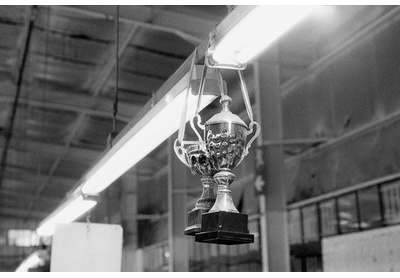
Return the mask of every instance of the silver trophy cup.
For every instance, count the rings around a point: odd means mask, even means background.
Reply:
[[[222,111],[211,118],[205,123],[205,144],[215,171],[214,178],[218,186],[217,197],[213,206],[207,213],[203,214],[202,218],[201,231],[195,235],[195,241],[200,242],[231,245],[236,244],[250,243],[254,242],[254,235],[250,234],[247,226],[248,220],[248,216],[239,212],[234,205],[230,188],[231,184],[235,179],[235,175],[232,172],[241,162],[247,154],[252,142],[253,142],[260,132],[259,126],[256,122],[252,121],[250,131],[243,120],[229,110],[231,99],[228,95],[223,95],[220,100],[222,107]],[[256,125],[257,129],[254,135],[246,145],[247,136],[253,132],[253,125]]]
[[[198,142],[197,144],[190,145],[185,148],[175,146],[175,152],[184,164],[188,166],[193,175],[201,175],[202,189],[202,195],[196,202],[195,206],[188,214],[187,226],[184,232],[187,235],[194,235],[201,230],[201,220],[202,214],[209,211],[214,204],[215,200],[214,189],[215,183],[213,177],[216,172],[209,155],[205,147],[202,143]]]
[[[247,154],[253,140],[258,136],[259,128],[246,147],[246,143],[247,135],[252,134],[252,128],[249,132],[246,123],[228,109],[232,98],[226,96],[221,97],[222,111],[211,118],[206,122],[205,127],[206,146],[213,165],[216,171],[214,178],[218,186],[217,197],[215,203],[209,212],[223,211],[237,213],[239,213],[233,202],[230,187],[231,183],[235,180],[235,176],[232,172],[241,162]]]

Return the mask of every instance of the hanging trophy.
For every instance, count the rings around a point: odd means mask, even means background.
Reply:
[[[254,121],[251,106],[242,72],[238,70],[242,94],[250,122],[249,126],[239,117],[231,112],[229,107],[232,100],[227,94],[226,86],[219,71],[218,73],[220,93],[221,97],[220,102],[222,106],[221,112],[213,116],[203,126],[198,112],[204,87],[204,80],[207,67],[205,63],[199,89],[197,110],[190,122],[193,130],[198,135],[198,141],[186,142],[181,139],[184,135],[180,134],[175,142],[175,152],[182,162],[190,168],[192,173],[202,175],[203,194],[197,202],[195,207],[188,215],[188,225],[184,233],[188,235],[195,235],[195,241],[220,244],[238,244],[254,242],[254,236],[248,232],[248,216],[239,212],[234,205],[230,188],[231,183],[235,180],[235,176],[232,172],[242,161],[247,154],[252,143],[260,133],[260,125]],[[197,117],[197,126],[204,131],[204,138],[200,136],[193,122]],[[213,195],[213,180],[217,183],[218,189],[215,201]],[[247,142],[247,136],[254,133],[253,137]],[[179,132],[182,133],[183,123]],[[185,143],[190,145],[185,147]]]
[[[202,221],[201,232],[196,234],[195,241],[200,242],[223,244],[235,244],[250,243],[254,242],[254,235],[250,234],[247,228],[248,220],[248,215],[239,213],[233,202],[230,187],[236,176],[232,172],[242,161],[247,154],[252,143],[260,133],[260,125],[254,121],[246,86],[241,71],[238,71],[240,79],[241,88],[247,112],[251,121],[248,128],[244,121],[230,111],[229,106],[232,100],[225,91],[221,91],[221,97],[220,101],[222,108],[221,112],[210,118],[205,124],[205,135],[206,148],[216,172],[213,177],[218,186],[217,197],[213,206],[207,213],[203,214]],[[253,127],[256,127],[253,137],[247,142],[247,136],[253,134]]]
[[[183,109],[181,123],[177,139],[175,140],[174,147],[175,152],[179,159],[190,169],[192,174],[202,176],[201,180],[202,186],[202,195],[197,201],[194,208],[188,213],[187,227],[184,231],[184,234],[193,236],[201,230],[202,214],[208,212],[214,204],[215,200],[215,195],[214,191],[215,183],[213,177],[216,172],[208,152],[207,152],[205,143],[195,127],[193,121],[193,116],[191,119],[190,124],[194,133],[198,136],[198,141],[184,141],[183,139],[185,131],[185,116],[187,112],[187,102]],[[196,115],[198,115],[199,107],[204,89],[206,78],[206,67],[204,66],[199,86],[199,89]],[[193,72],[197,48],[193,58],[191,70],[189,76],[189,84],[187,94],[196,80],[191,80]],[[213,80],[208,80],[210,84]]]

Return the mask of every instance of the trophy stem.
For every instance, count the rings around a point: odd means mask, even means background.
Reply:
[[[234,204],[232,198],[232,194],[230,188],[231,183],[234,181],[236,176],[230,171],[221,171],[214,175],[214,179],[218,186],[217,197],[213,206],[208,213],[222,211],[228,212],[239,213]]]
[[[237,244],[254,243],[254,235],[249,233],[248,226],[248,216],[238,212],[233,203],[231,194],[230,185],[235,180],[235,175],[228,170],[223,170],[214,175],[214,178],[218,185],[217,197],[214,206],[206,213],[202,213],[201,225],[201,229],[194,234],[196,243],[197,242],[232,245]]]
[[[201,197],[198,199],[193,210],[198,209],[203,209],[208,210],[213,206],[215,201],[214,192],[214,183],[215,183],[212,177],[210,176],[203,176],[201,179],[203,189]]]

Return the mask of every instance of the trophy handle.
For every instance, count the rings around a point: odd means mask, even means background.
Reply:
[[[255,125],[257,129],[253,137],[249,140],[247,145],[245,148],[242,158],[243,158],[250,152],[248,151],[253,142],[258,136],[260,134],[261,128],[259,124],[253,120],[253,115],[250,102],[246,85],[243,74],[239,69],[238,71],[242,93],[244,100],[245,106],[249,117],[251,121],[249,125],[249,130],[246,135],[250,135],[253,131],[253,125]]]
[[[189,163],[188,163],[185,149],[183,148],[183,144],[180,146],[178,146],[179,141],[177,138],[174,142],[174,150],[177,156],[186,166],[190,168]]]
[[[204,131],[205,130],[205,126],[206,125],[202,124],[201,123],[202,120],[200,115],[197,115],[197,125],[200,129]]]
[[[202,125],[201,122],[201,117],[198,113],[198,115],[196,115],[190,119],[190,125],[192,129],[197,136],[198,138],[198,142],[203,143],[203,139],[201,135],[199,133],[195,126],[194,122],[194,118],[197,118],[197,122],[196,122],[198,127],[204,131],[205,127],[205,125]]]
[[[251,145],[255,139],[259,136],[261,129],[260,125],[257,122],[253,121],[252,121],[249,126],[250,129],[249,130],[247,133],[247,135],[251,135],[249,134],[253,133],[253,125],[255,125],[256,129],[254,136],[249,140],[245,148],[243,155],[243,157],[247,155],[249,152],[248,150],[250,149]]]

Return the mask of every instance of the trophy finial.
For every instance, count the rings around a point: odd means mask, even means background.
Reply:
[[[225,95],[221,96],[220,102],[222,106],[222,111],[230,111],[229,108],[230,105],[232,101],[232,97],[231,99],[228,95]]]

